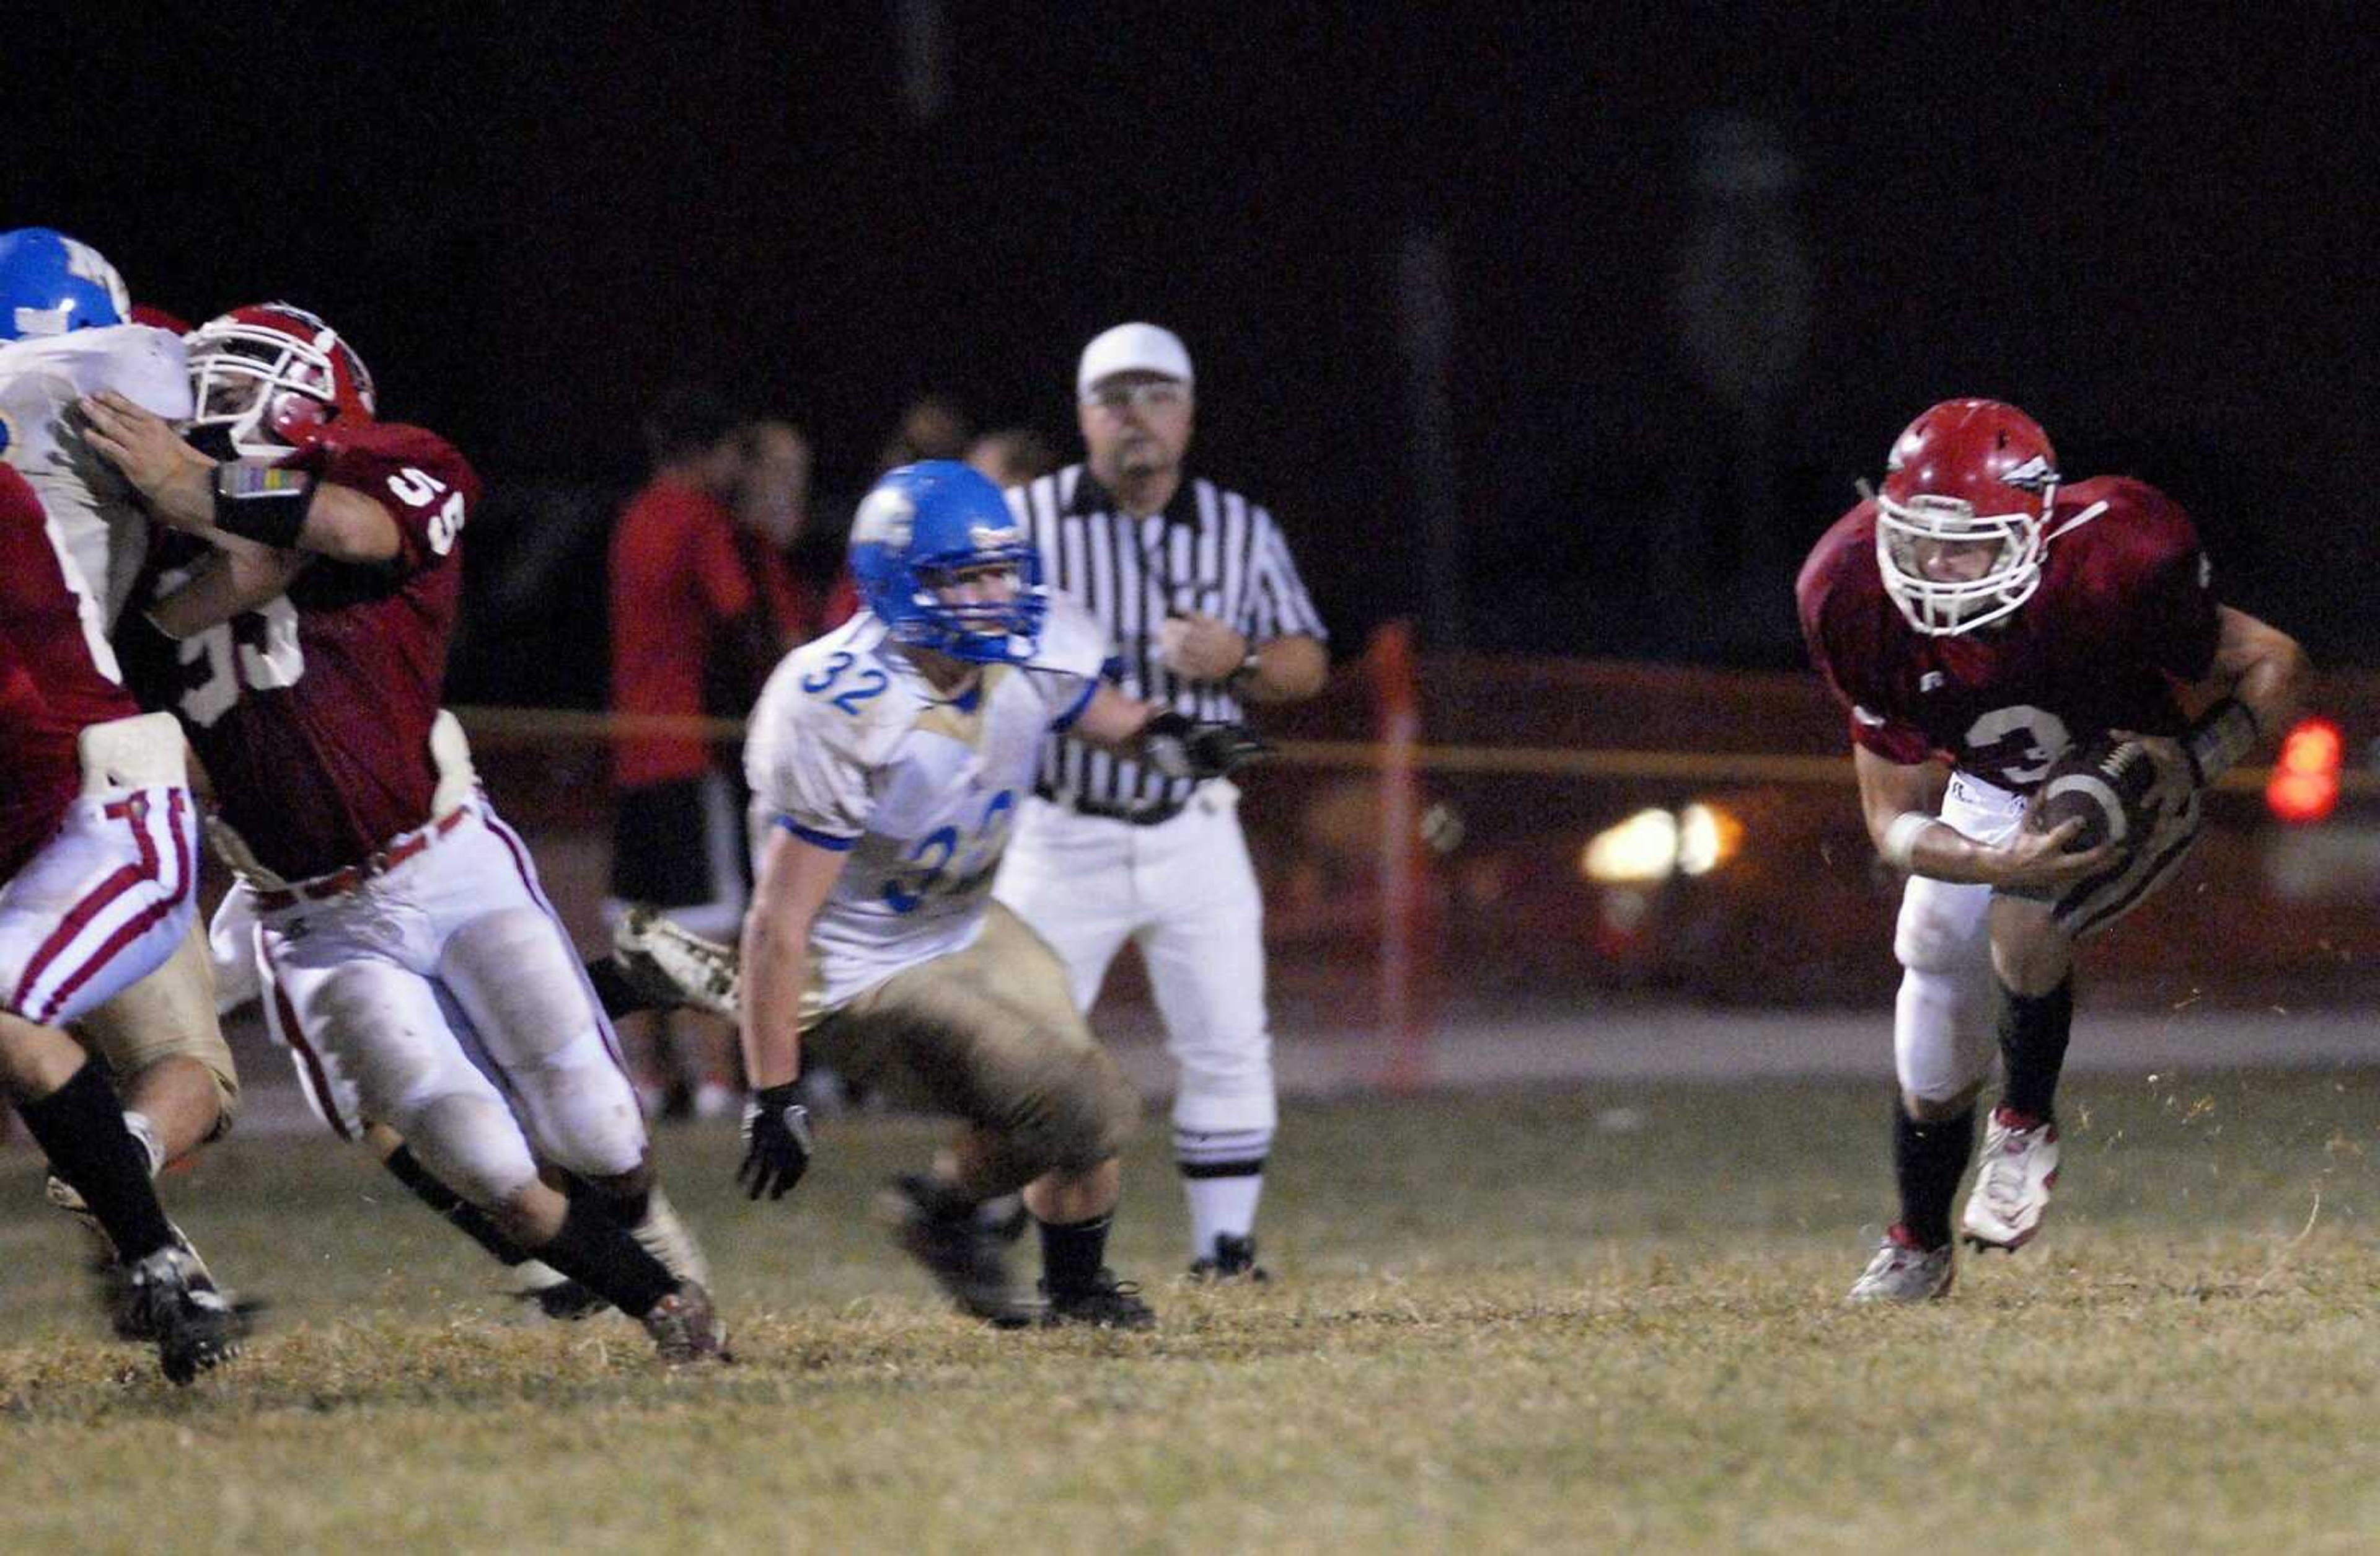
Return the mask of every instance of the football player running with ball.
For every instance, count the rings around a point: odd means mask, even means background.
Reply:
[[[220,807],[210,831],[251,893],[260,925],[253,943],[273,1024],[313,1073],[312,1091],[350,1135],[369,1122],[395,1129],[431,1173],[523,1249],[640,1319],[670,1363],[723,1357],[723,1331],[686,1247],[673,1269],[638,1235],[661,1212],[641,1118],[612,1034],[522,844],[473,783],[457,729],[439,717],[438,692],[460,593],[460,534],[480,497],[479,479],[453,446],[428,430],[378,420],[371,380],[356,351],[319,317],[283,303],[241,308],[200,327],[188,339],[196,412],[186,439],[169,423],[114,393],[86,399],[91,445],[124,473],[164,528],[140,594],[156,632],[129,645],[156,701],[172,705],[213,780]],[[544,1180],[540,1161],[577,1180],[569,1194]]]
[[[1153,1324],[1152,1311],[1103,1266],[1106,1238],[1120,1184],[1117,1150],[1137,1116],[1137,1097],[1079,1014],[1057,955],[990,894],[993,879],[1050,731],[1060,730],[1184,777],[1221,777],[1263,748],[1238,724],[1200,723],[1131,699],[1099,678],[1110,650],[1105,632],[1075,601],[1042,587],[1038,556],[997,488],[961,463],[933,460],[892,470],[867,496],[855,518],[850,562],[868,608],[844,626],[793,652],[774,673],[757,707],[747,747],[758,882],[743,941],[742,1031],[753,1098],[742,1175],[753,1194],[783,1195],[807,1168],[811,1140],[792,1084],[807,1053],[863,1085],[964,1123],[929,1173],[900,1178],[886,1199],[900,1240],[965,1311],[1004,1327],[1038,1321],[1138,1329]],[[1046,1303],[1038,1312],[1011,1295],[999,1234],[976,1214],[982,1202],[1020,1189],[1040,1230]]]
[[[2216,600],[2192,521],[2173,501],[2142,481],[2111,476],[2064,485],[2047,435],[2024,412],[1997,401],[1961,398],[1926,409],[1893,444],[1882,489],[1850,511],[1818,542],[1797,580],[1801,622],[1815,665],[1847,708],[1864,817],[1880,856],[1908,876],[1894,942],[1904,974],[1895,1007],[1895,1058],[1900,1091],[1891,1148],[1901,1212],[1849,1295],[1854,1302],[1910,1302],[1942,1296],[1953,1280],[1951,1207],[1973,1142],[1973,1111],[1997,1043],[2004,1076],[1961,1228],[1975,1247],[2017,1249],[2037,1232],[2058,1173],[2058,1145],[2053,1101],[2071,1025],[2073,946],[2134,907],[2172,875],[2199,830],[2202,789],[2291,716],[2307,668],[2294,640]],[[2025,825],[2028,799],[2069,745],[2112,736],[2136,740],[2155,770],[2131,837],[2076,851],[2077,820],[2045,831]]]

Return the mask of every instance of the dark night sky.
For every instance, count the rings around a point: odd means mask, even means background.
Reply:
[[[411,6],[333,34],[310,9],[253,34],[103,6],[74,8],[6,58],[6,225],[56,225],[102,247],[142,297],[194,317],[271,294],[315,306],[366,352],[391,413],[445,431],[499,487],[632,481],[638,407],[659,383],[698,372],[814,430],[832,475],[857,482],[905,396],[946,389],[990,422],[1032,421],[1072,444],[1071,363],[1087,334],[1125,316],[1173,324],[1199,360],[1206,468],[1272,499],[1347,647],[1377,618],[1419,609],[1420,552],[1396,334],[1391,244],[1409,226],[1439,233],[1453,265],[1453,413],[1474,644],[1790,663],[1791,644],[1694,626],[1731,601],[1782,600],[1793,563],[1914,411],[1951,393],[2015,398],[2048,425],[2071,475],[2121,468],[2167,484],[2196,513],[2240,602],[2299,629],[2324,658],[2380,662],[2362,589],[2380,542],[2363,506],[2375,409],[2371,29],[2349,8],[2130,22],[1874,7],[1439,7],[947,5],[948,104],[923,125],[903,106],[898,0],[857,6],[636,7],[637,20],[586,21],[601,8]],[[1760,115],[1802,164],[1784,209],[1813,279],[1803,345],[1773,431],[1767,515],[1746,539],[1737,420],[1682,371],[1668,306],[1680,249],[1696,227],[1689,124],[1723,108]]]

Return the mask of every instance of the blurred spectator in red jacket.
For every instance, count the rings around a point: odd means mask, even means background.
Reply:
[[[743,679],[772,663],[788,640],[774,602],[746,556],[734,502],[746,483],[747,447],[741,417],[708,388],[673,388],[653,406],[644,424],[652,477],[620,516],[610,552],[613,709],[631,725],[614,739],[615,808],[610,913],[636,902],[656,904],[697,933],[734,942],[747,896],[744,828],[732,781],[735,748],[704,737],[705,687],[722,662],[738,666]],[[666,1115],[725,1112],[736,1095],[732,1027],[710,1018],[678,1013],[623,1022],[648,1100]],[[678,721],[679,728],[637,728],[637,721]]]

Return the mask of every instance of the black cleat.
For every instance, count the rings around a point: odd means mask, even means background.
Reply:
[[[249,1328],[244,1315],[219,1293],[197,1257],[182,1246],[167,1246],[129,1268],[129,1281],[139,1322],[158,1346],[162,1370],[170,1381],[181,1385],[238,1355]]]
[[[135,1270],[110,1258],[94,1258],[89,1268],[94,1292],[108,1317],[113,1333],[120,1340],[137,1343],[154,1343],[162,1337],[155,1326],[155,1315],[135,1279]],[[186,1235],[168,1222],[176,1239],[175,1246],[193,1263],[198,1280],[240,1320],[242,1334],[251,1326],[249,1320],[268,1306],[264,1299],[244,1296],[215,1285],[208,1267]]]
[[[1026,1210],[1020,1195],[1010,1194],[986,1200],[978,1208],[977,1215],[1003,1243],[1013,1245],[1022,1238],[1030,1222],[1029,1212]]]
[[[1051,1292],[1043,1284],[1046,1305],[1040,1321],[1045,1328],[1075,1325],[1126,1331],[1148,1331],[1157,1326],[1154,1310],[1139,1297],[1139,1286],[1135,1282],[1118,1281],[1111,1270],[1102,1268],[1088,1287],[1074,1292]]]
[[[608,1309],[610,1302],[575,1279],[549,1270],[556,1279],[518,1285],[508,1294],[525,1307],[533,1307],[542,1319],[561,1322],[577,1322]]]
[[[955,1202],[942,1186],[923,1174],[904,1174],[897,1178],[880,1199],[880,1210],[901,1247],[919,1262],[962,1311],[1002,1328],[1022,1328],[1033,1322],[1034,1313],[1014,1297],[1005,1263],[1005,1246],[997,1228],[979,1216],[978,1205]]]
[[[1191,1280],[1219,1283],[1235,1282],[1260,1283],[1270,1281],[1269,1270],[1256,1262],[1256,1246],[1254,1236],[1221,1234],[1215,1240],[1211,1255],[1195,1259],[1186,1272]]]

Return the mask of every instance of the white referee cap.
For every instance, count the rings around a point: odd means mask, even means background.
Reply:
[[[1087,396],[1097,383],[1116,373],[1137,371],[1153,372],[1190,384],[1196,383],[1191,359],[1181,339],[1172,332],[1155,324],[1135,322],[1113,326],[1093,338],[1082,352],[1077,373],[1077,395]]]

